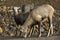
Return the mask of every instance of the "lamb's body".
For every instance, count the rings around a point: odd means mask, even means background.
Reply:
[[[53,34],[53,30],[52,23],[52,17],[54,12],[54,8],[50,5],[47,4],[40,6],[32,11],[23,25],[21,26],[25,27],[21,29],[26,29],[21,31],[26,32],[27,32],[27,29],[24,28],[26,28],[32,24],[32,23],[36,21],[40,22],[43,17],[45,17],[49,18],[50,24],[49,22],[50,26],[48,27],[50,27],[48,35],[49,37],[50,31],[51,28],[51,34]],[[25,34],[25,36],[26,36],[26,35]]]

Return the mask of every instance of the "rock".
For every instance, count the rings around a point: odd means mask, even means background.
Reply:
[[[0,33],[3,33],[3,30],[0,26]]]

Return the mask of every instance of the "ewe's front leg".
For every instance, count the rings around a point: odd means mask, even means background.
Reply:
[[[28,27],[30,27],[30,26],[34,21],[31,16],[32,15],[29,15],[25,22],[21,27],[20,32],[21,30],[24,34],[25,31],[25,33],[24,37],[26,37],[28,33],[29,32]]]
[[[39,22],[38,25],[39,37],[41,37],[41,28],[40,30],[41,26],[41,22]]]

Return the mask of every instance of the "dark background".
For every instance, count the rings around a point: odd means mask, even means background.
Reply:
[[[4,5],[11,6],[19,6],[23,4],[26,4],[31,3],[29,4],[34,3],[37,7],[37,5],[41,5],[47,3],[51,5],[56,9],[59,9],[60,11],[60,0],[5,0],[7,1],[3,1]]]

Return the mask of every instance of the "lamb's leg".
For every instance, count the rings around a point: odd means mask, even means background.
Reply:
[[[30,30],[30,32],[28,36],[29,37],[30,37],[33,31],[33,26]]]
[[[41,23],[45,22],[47,19],[48,18],[46,18],[42,20]]]

